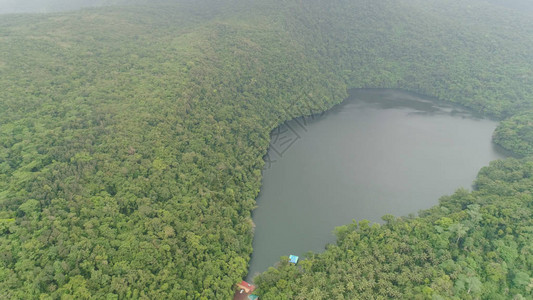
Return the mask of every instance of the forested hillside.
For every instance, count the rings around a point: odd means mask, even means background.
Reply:
[[[67,293],[77,299],[86,298],[227,298],[232,292],[232,285],[244,275],[251,250],[252,226],[250,215],[259,186],[263,154],[268,144],[268,134],[288,105],[313,93],[319,101],[341,100],[345,92],[339,83],[323,81],[314,62],[301,56],[301,51],[275,21],[262,15],[262,11],[211,3],[210,7],[195,5],[87,10],[79,13],[38,16],[9,16],[1,19],[2,50],[1,78],[1,171],[2,243],[1,294],[6,298],[38,298],[41,294],[56,298]]]
[[[347,87],[393,87],[415,91],[464,105],[489,116],[505,119],[523,113],[504,122],[497,142],[511,150],[530,147],[529,132],[517,132],[517,121],[533,106],[533,26],[529,19],[484,3],[449,0],[356,1],[240,0],[168,1],[41,15],[0,15],[0,256],[0,298],[15,299],[132,299],[224,299],[232,296],[232,285],[245,275],[251,250],[253,230],[250,214],[258,192],[270,130],[289,118],[326,109],[345,98]],[[388,216],[389,224],[380,228],[350,225],[339,231],[339,244],[303,263],[303,270],[282,265],[257,279],[263,297],[331,299],[327,294],[308,295],[310,286],[338,285],[335,297],[355,295],[339,274],[323,265],[333,260],[332,268],[340,268],[371,252],[357,248],[356,235],[373,241],[373,235],[389,234],[404,243],[397,247],[422,255],[413,261],[412,277],[402,276],[402,285],[387,276],[383,287],[374,286],[367,273],[359,273],[371,284],[358,295],[373,291],[386,297],[425,293],[462,297],[486,296],[504,286],[502,297],[531,294],[531,236],[530,162],[514,160],[493,165],[480,175],[475,193],[460,192],[418,220],[396,220]],[[394,270],[387,260],[368,255],[365,261],[374,270]],[[403,254],[394,244],[383,250],[401,268]],[[488,284],[489,265],[498,268],[495,283]],[[473,273],[481,284],[460,282]],[[403,290],[386,290],[392,282]],[[491,241],[468,240],[482,235]],[[469,209],[478,213],[472,222]],[[340,254],[334,249],[354,249]],[[503,211],[513,204],[512,213]],[[443,257],[430,256],[443,251]],[[460,287],[450,292],[449,285]]]

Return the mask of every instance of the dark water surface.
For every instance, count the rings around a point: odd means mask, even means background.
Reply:
[[[436,205],[440,196],[453,193],[459,187],[470,188],[479,169],[493,160],[505,157],[491,142],[491,135],[497,125],[494,121],[478,118],[461,108],[440,103],[423,96],[396,90],[351,90],[349,98],[325,114],[312,120],[289,122],[277,135],[269,150],[270,160],[276,160],[264,169],[262,188],[252,217],[256,225],[253,245],[254,249],[248,279],[276,263],[280,256],[302,255],[308,251],[322,251],[325,245],[335,241],[332,231],[337,226],[364,219],[381,223],[381,216],[388,214],[403,216]]]

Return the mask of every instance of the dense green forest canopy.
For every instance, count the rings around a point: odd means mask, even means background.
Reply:
[[[507,149],[512,149],[513,152],[521,156],[529,156],[533,155],[533,112],[527,110],[526,112],[520,113],[512,117],[501,122],[495,131],[493,137],[493,141]]]
[[[515,152],[531,148],[530,132],[517,130],[527,124],[533,104],[533,22],[521,13],[481,1],[435,0],[409,0],[393,1],[206,0],[200,1],[157,1],[40,15],[0,15],[0,278],[0,298],[92,299],[222,299],[231,297],[233,284],[245,275],[252,248],[253,225],[251,218],[271,130],[287,119],[328,108],[344,99],[347,87],[403,88],[461,104],[488,116],[503,119],[497,142]],[[461,191],[415,220],[388,218],[384,227],[353,224],[338,230],[339,242],[320,255],[311,256],[301,270],[281,265],[257,279],[263,297],[320,299],[359,297],[455,296],[464,297],[531,296],[531,195],[531,163],[527,160],[498,162],[480,173],[474,192]],[[364,261],[375,273],[350,273],[354,282],[363,277],[369,286],[351,286],[339,270],[349,264],[354,268]],[[382,250],[387,260],[368,251],[387,240],[399,241]],[[410,252],[412,260],[402,258]]]

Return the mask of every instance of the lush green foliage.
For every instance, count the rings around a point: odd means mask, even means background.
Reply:
[[[515,153],[522,156],[529,156],[533,155],[533,112],[520,114],[501,122],[495,131],[493,137],[494,142]]]
[[[61,14],[0,16],[0,226],[0,298],[76,298],[224,299],[232,295],[232,284],[245,275],[252,241],[251,211],[260,186],[262,158],[269,144],[269,132],[284,120],[313,111],[326,109],[345,98],[347,86],[404,88],[458,103],[496,117],[506,117],[531,108],[533,96],[533,46],[531,21],[474,1],[467,6],[458,0],[355,1],[210,0],[204,1],[153,1],[149,5],[86,10]],[[419,223],[430,229],[435,225],[422,220],[392,221],[386,228],[425,253],[435,253],[440,249],[456,249],[450,259],[468,255],[462,250],[479,247],[453,236],[448,226],[434,236],[445,243],[434,250],[432,240],[417,244],[411,225]],[[526,273],[518,273],[525,260],[512,256],[506,264],[506,277],[487,287],[508,286],[508,296],[523,291]],[[417,257],[412,278],[402,286],[407,290],[447,294],[430,284],[435,277],[428,273],[429,283],[419,284],[429,258]],[[449,208],[451,224],[469,234],[485,223],[470,225],[463,211]],[[493,215],[503,214],[506,199],[516,199],[512,182],[503,180],[500,186],[512,194],[496,198]],[[458,275],[475,274],[484,287],[486,261],[474,256],[478,268],[466,264]],[[290,280],[280,281],[277,292],[270,289],[273,280],[260,279],[264,293],[299,292]],[[439,259],[438,274],[449,274],[443,285],[460,285]],[[465,282],[456,295],[478,295],[478,289]],[[361,230],[361,224],[344,229],[339,247],[347,237]],[[530,251],[516,240],[503,245],[513,251]],[[532,236],[519,221],[515,227],[526,239]],[[370,257],[375,269],[393,267]],[[321,286],[323,278],[312,275],[310,284]],[[528,191],[522,191],[524,201],[515,203],[527,207]],[[499,241],[509,234],[503,226],[503,235],[496,235]],[[527,166],[513,161],[518,171]],[[368,234],[385,230],[369,227]],[[496,252],[494,263],[504,258]],[[481,197],[482,188],[471,197]]]
[[[0,168],[0,202],[2,222],[0,280],[0,298],[73,297],[77,299],[90,298],[227,298],[232,292],[232,285],[246,273],[247,261],[251,253],[252,225],[250,214],[259,189],[263,155],[269,143],[269,131],[278,123],[290,117],[289,105],[313,93],[317,101],[341,100],[346,86],[323,78],[313,61],[302,56],[298,45],[292,46],[287,34],[260,9],[251,14],[246,8],[231,7],[231,15],[221,10],[223,6],[174,6],[89,10],[77,13],[39,16],[13,16],[0,19],[2,61],[0,65],[1,129]]]

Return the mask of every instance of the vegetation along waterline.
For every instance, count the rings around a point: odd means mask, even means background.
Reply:
[[[443,298],[472,299],[530,298],[532,289],[531,144],[529,125],[533,101],[533,30],[530,12],[493,4],[498,1],[417,0],[379,1],[221,0],[180,1],[161,0],[59,13],[0,16],[0,257],[0,297],[10,299],[166,299],[230,299],[235,285],[246,275],[253,237],[250,213],[254,207],[272,129],[306,110],[324,110],[345,99],[347,88],[401,88],[466,106],[478,112],[502,120],[494,141],[524,157],[494,162],[479,172],[474,191],[461,190],[414,219],[387,216],[383,227],[362,222],[337,229],[338,242],[322,253],[299,262],[300,270],[284,263],[256,278],[258,295],[263,299]]]

